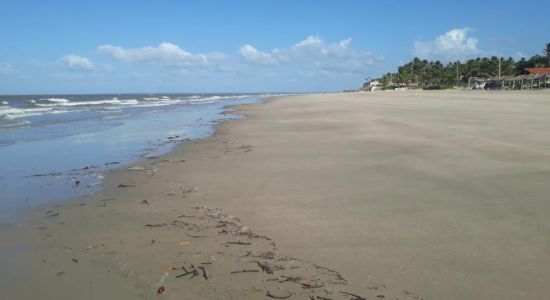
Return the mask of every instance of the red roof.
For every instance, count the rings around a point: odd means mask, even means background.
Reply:
[[[530,73],[535,74],[546,73],[550,73],[550,67],[545,67],[547,68],[526,68],[525,70],[529,72]]]

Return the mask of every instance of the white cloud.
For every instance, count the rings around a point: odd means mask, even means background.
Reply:
[[[305,40],[301,41],[294,45],[294,48],[304,48],[314,46],[318,46],[324,44],[324,41],[322,37],[318,35],[309,35]]]
[[[227,55],[219,52],[201,52],[193,53],[173,43],[165,42],[158,45],[133,48],[106,44],[98,46],[98,51],[117,61],[114,65],[118,70],[118,65],[122,63],[130,65],[130,68],[121,68],[120,72],[125,71],[142,74],[150,80],[156,80],[160,78],[163,85],[175,84],[179,89],[182,85],[194,88],[211,85],[214,81],[215,89],[242,90],[291,90],[295,91],[324,90],[336,90],[358,85],[363,77],[378,70],[381,57],[353,47],[351,39],[329,42],[318,35],[310,35],[304,39],[279,48],[261,49],[251,44],[244,44],[233,53]],[[102,64],[98,61],[95,68],[99,71],[103,70]],[[138,80],[147,86],[152,83],[142,78]],[[107,72],[103,72],[106,77]]]
[[[294,67],[298,73],[305,74],[309,74],[316,71],[326,74],[337,73],[361,73],[366,72],[368,68],[381,59],[373,55],[369,52],[355,50],[349,47],[352,39],[346,39],[336,43],[327,43],[320,35],[312,35],[288,48],[280,49],[275,49],[268,53],[259,51],[251,45],[246,45],[240,48],[240,53],[244,60],[251,63],[276,64],[285,64]]]
[[[17,74],[17,70],[9,63],[0,63],[0,76],[6,76],[15,75]]]
[[[152,65],[178,69],[186,69],[200,67],[215,66],[226,60],[226,57],[223,53],[215,52],[207,54],[193,54],[174,44],[165,42],[155,47],[150,46],[139,48],[129,49],[121,47],[109,45],[98,46],[98,50],[112,56],[116,59],[128,63],[134,63]]]
[[[472,31],[468,28],[457,28],[449,31],[444,34],[439,36],[433,41],[424,42],[422,41],[417,41],[414,46],[414,55],[420,58],[431,59],[451,60],[460,59],[465,59],[482,53],[482,51],[477,48],[478,41],[475,37],[470,37],[469,34]]]
[[[273,58],[271,54],[258,51],[257,49],[252,46],[247,44],[247,45],[242,46],[239,51],[240,56],[247,62],[249,63],[265,65],[275,64],[276,62],[274,58]]]
[[[86,71],[95,69],[95,66],[88,58],[72,54],[68,54],[70,55],[67,55],[62,59],[65,64],[69,69],[76,70],[84,70]]]
[[[98,47],[98,51],[107,54],[124,63],[166,68],[180,74],[185,74],[192,70],[196,75],[198,70],[205,77],[213,69],[227,73],[238,74],[253,73],[257,71],[263,74],[279,74],[287,77],[293,74],[311,74],[317,72],[320,76],[344,74],[351,75],[363,74],[381,58],[364,51],[359,51],[350,47],[351,39],[345,39],[339,42],[327,43],[320,35],[312,35],[287,48],[278,48],[267,51],[262,51],[249,44],[244,45],[238,49],[237,57],[233,56],[230,57],[220,52],[204,53],[192,53],[183,49],[176,45],[168,42],[164,42],[157,46],[149,46],[138,48],[127,48],[111,45],[103,45]]]

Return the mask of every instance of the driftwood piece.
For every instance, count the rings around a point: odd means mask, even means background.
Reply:
[[[208,280],[209,277],[205,267],[201,266],[199,266],[198,269],[199,269],[202,271],[202,275],[206,281],[207,280]]]
[[[354,297],[354,298],[351,299],[353,300],[365,300],[367,299],[363,297],[352,293],[340,291],[340,293]]]
[[[290,298],[293,294],[291,293],[286,296],[278,296],[274,295],[269,291],[267,291],[266,294],[266,296],[271,298],[278,299],[286,299]]]
[[[175,218],[191,218],[195,217],[195,216],[183,214],[180,215]]]
[[[194,265],[191,265],[191,267],[192,269],[188,271],[187,268],[183,267],[182,268],[184,272],[185,273],[180,274],[175,276],[175,278],[179,278],[183,277],[187,275],[191,275],[190,279],[191,278],[198,276],[199,274],[197,270]]]
[[[199,274],[199,273],[196,269],[194,265],[191,265],[192,269],[193,268],[191,276],[191,278],[193,278],[200,275]]]
[[[241,245],[251,245],[251,242],[247,242],[235,241],[237,242],[233,241],[230,241],[226,242],[226,244]]]
[[[230,272],[231,274],[242,273],[252,273],[259,272],[259,270],[248,269],[244,269],[242,270],[234,271]]]
[[[119,184],[118,187],[121,188],[136,187],[136,185],[132,184]]]
[[[193,273],[193,271],[188,271],[186,272],[175,276],[175,278],[180,278]]]
[[[146,224],[145,227],[150,227],[148,228],[157,227],[164,227],[169,226],[165,223],[160,223],[158,224]]]
[[[193,235],[187,234],[187,236],[194,238],[204,238],[209,236],[203,235]]]
[[[282,275],[280,276],[285,279],[280,282],[288,282],[286,281],[294,282],[298,282],[303,279],[301,277],[297,277],[287,276]]]
[[[312,296],[311,294],[310,299],[313,300],[332,300],[332,298],[330,298],[319,296]]]

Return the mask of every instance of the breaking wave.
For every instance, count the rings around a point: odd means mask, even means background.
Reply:
[[[157,108],[181,105],[204,105],[224,100],[232,100],[254,97],[254,95],[242,95],[228,94],[224,95],[202,94],[189,95],[181,94],[164,95],[148,94],[128,96],[129,100],[122,97],[106,95],[89,96],[83,95],[78,95],[67,97],[60,96],[27,98],[25,99],[20,96],[16,96],[12,99],[3,97],[0,101],[0,128],[13,128],[26,126],[30,124],[68,122],[98,117],[105,120],[121,118],[121,115],[128,117],[128,113],[133,114],[129,109],[137,109],[137,113],[149,108],[153,109]],[[53,117],[60,114],[66,114],[62,117]]]
[[[57,103],[65,103],[70,102],[70,100],[63,98],[44,98],[46,99],[41,99],[39,100],[46,101]]]
[[[45,107],[68,106],[85,106],[108,105],[135,105],[140,102],[136,99],[120,100],[117,98],[108,99],[104,100],[86,101],[82,101],[72,102],[66,99],[62,99],[52,98],[47,100],[54,103],[37,103],[34,105],[41,107]],[[56,101],[52,101],[52,99],[56,99]]]

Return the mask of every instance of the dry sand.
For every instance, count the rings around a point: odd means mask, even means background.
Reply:
[[[145,298],[190,299],[266,299],[291,296],[287,299],[360,299],[346,293],[377,299],[549,299],[550,291],[550,92],[421,92],[409,91],[295,96],[238,108],[249,119],[228,121],[218,126],[215,135],[207,139],[183,144],[168,155],[138,162],[135,166],[107,174],[104,190],[94,195],[59,204],[31,209],[22,225],[0,227],[0,287],[5,299],[134,299]],[[166,291],[157,295],[161,285]]]

